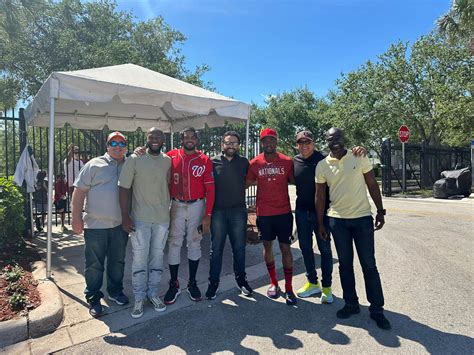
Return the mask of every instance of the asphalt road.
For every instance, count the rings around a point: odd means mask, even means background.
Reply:
[[[394,328],[390,331],[379,330],[369,318],[364,286],[359,265],[356,260],[357,288],[363,311],[347,320],[336,319],[335,312],[343,305],[337,265],[337,256],[334,251],[333,289],[337,299],[333,305],[322,305],[317,298],[300,300],[296,307],[288,307],[282,298],[275,301],[265,298],[267,278],[252,282],[257,291],[253,299],[238,295],[236,289],[219,294],[215,300],[201,302],[129,329],[119,334],[112,334],[63,350],[63,354],[130,353],[141,353],[156,351],[173,354],[190,353],[286,353],[292,350],[307,354],[324,353],[443,353],[470,354],[474,352],[473,274],[474,200],[436,202],[395,199],[384,199],[387,210],[386,226],[376,234],[376,256],[386,299],[386,314]],[[296,263],[295,289],[305,282],[303,262],[300,258]],[[319,255],[315,257],[319,268]],[[281,269],[278,277],[282,279]]]

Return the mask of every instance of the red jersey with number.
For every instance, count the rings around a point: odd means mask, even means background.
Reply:
[[[186,201],[206,198],[206,214],[211,215],[215,197],[215,191],[212,162],[208,156],[197,150],[192,154],[186,154],[182,148],[169,151],[167,154],[171,159],[171,170],[170,193],[171,198]]]
[[[284,214],[291,212],[290,200],[288,190],[288,183],[293,174],[293,163],[290,157],[277,152],[276,157],[272,160],[266,160],[263,153],[251,160],[249,170],[247,176],[247,180],[253,181],[257,181],[257,199],[256,204],[258,216],[270,216]]]

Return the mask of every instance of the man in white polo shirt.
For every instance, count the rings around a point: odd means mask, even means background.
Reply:
[[[89,304],[89,313],[94,317],[98,317],[103,311],[100,299],[104,296],[101,290],[106,256],[107,258],[107,286],[108,298],[120,305],[125,305],[130,301],[123,293],[123,283],[125,251],[128,240],[128,234],[121,227],[122,220],[119,199],[118,178],[124,162],[124,158],[127,148],[127,144],[125,136],[119,132],[113,132],[107,138],[107,152],[102,156],[91,159],[80,171],[74,183],[75,188],[72,199],[72,226],[74,233],[81,234],[84,230],[85,246],[85,275],[86,287],[85,291],[86,299]],[[85,212],[83,216],[83,207]]]
[[[142,155],[133,154],[127,158],[119,178],[120,194],[120,201],[122,213],[122,224],[125,231],[129,232],[133,250],[132,273],[132,284],[135,301],[131,316],[136,319],[143,315],[143,305],[146,298],[150,301],[156,311],[161,312],[167,308],[160,299],[158,295],[159,286],[163,270],[163,256],[168,234],[170,215],[169,211],[170,199],[168,186],[171,163],[171,158],[161,152],[164,140],[164,133],[157,128],[150,128],[147,133],[146,153]],[[130,195],[132,195],[132,208],[130,217],[129,210]]]

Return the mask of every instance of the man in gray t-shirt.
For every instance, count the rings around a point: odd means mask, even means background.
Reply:
[[[121,209],[120,211],[118,180],[123,165],[127,144],[125,136],[119,132],[113,132],[107,138],[107,151],[104,155],[90,160],[80,171],[74,183],[75,188],[72,199],[72,226],[74,233],[80,234],[84,231],[85,245],[85,275],[86,287],[85,291],[86,299],[89,304],[89,313],[94,317],[98,317],[103,311],[100,299],[104,296],[101,291],[105,260],[107,256],[107,288],[108,298],[120,305],[125,305],[130,301],[123,293],[123,283],[125,251],[128,240],[128,234],[122,229]]]

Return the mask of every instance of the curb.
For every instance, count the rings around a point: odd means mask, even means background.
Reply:
[[[29,312],[27,316],[2,322],[0,324],[0,348],[26,340],[32,337],[38,337],[53,332],[59,325],[62,322],[64,309],[62,299],[58,289],[54,282],[44,278],[45,268],[45,263],[42,261],[38,261],[33,264],[33,276],[38,282],[38,289],[41,299],[41,305],[37,308]]]

